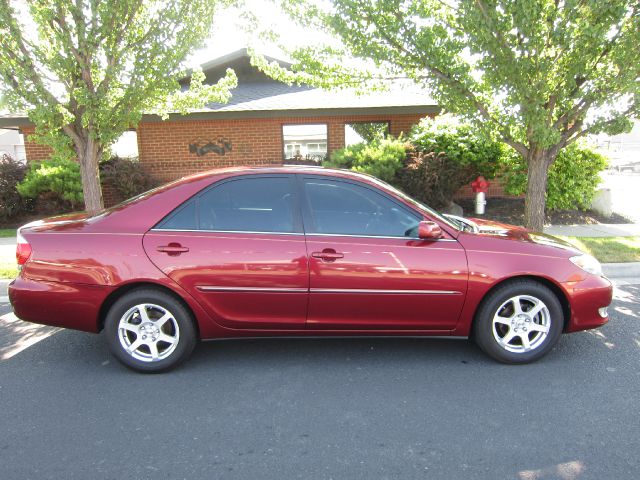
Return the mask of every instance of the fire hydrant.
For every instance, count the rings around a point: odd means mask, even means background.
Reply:
[[[487,191],[489,186],[489,182],[482,176],[478,176],[471,184],[473,190],[476,194],[475,205],[475,214],[485,214],[485,204],[486,206],[485,194]]]

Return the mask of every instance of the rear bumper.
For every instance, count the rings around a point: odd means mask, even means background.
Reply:
[[[595,328],[603,325],[608,322],[609,316],[602,317],[598,310],[603,307],[608,307],[611,303],[613,295],[613,285],[607,278],[593,275],[589,275],[586,279],[578,282],[566,282],[563,286],[568,295],[571,307],[571,318],[566,330],[568,332],[573,332]]]
[[[99,332],[99,312],[102,304],[112,289],[106,286],[38,281],[33,281],[19,277],[8,286],[9,299],[17,317],[25,321],[58,327],[68,328],[90,332]]]

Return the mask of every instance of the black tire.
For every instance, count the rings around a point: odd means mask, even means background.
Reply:
[[[559,340],[564,324],[564,315],[560,302],[555,294],[547,287],[540,283],[530,280],[514,280],[500,286],[490,293],[481,303],[474,320],[473,332],[476,343],[486,354],[503,363],[514,364],[530,363],[539,359],[548,353]],[[520,306],[520,310],[516,310],[516,304]],[[532,314],[539,309],[538,313]]]
[[[132,291],[124,295],[113,304],[106,315],[104,331],[110,351],[124,365],[139,372],[148,373],[163,372],[175,367],[187,359],[192,352],[197,342],[197,336],[193,318],[185,306],[171,295],[157,289],[145,288]]]

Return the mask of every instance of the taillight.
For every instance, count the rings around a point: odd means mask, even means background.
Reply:
[[[17,238],[16,257],[18,266],[23,266],[28,260],[31,255],[32,251],[32,247],[28,242],[21,234],[18,229]]]

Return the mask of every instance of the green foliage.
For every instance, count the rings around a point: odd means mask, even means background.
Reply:
[[[551,210],[558,210],[578,208],[584,210],[589,208],[598,186],[601,180],[599,174],[606,168],[608,163],[606,158],[587,147],[577,144],[572,144],[561,151],[549,171],[546,198],[546,206]],[[506,192],[513,195],[526,194],[527,186],[527,166],[523,159],[514,152],[510,151],[504,155],[504,168],[503,183]]]
[[[17,189],[17,185],[23,180],[26,173],[27,166],[15,160],[8,155],[4,155],[0,160],[0,221],[4,222],[24,212],[28,205],[22,198]]]
[[[639,115],[640,87],[637,81],[640,65],[637,59],[637,46],[640,41],[640,4],[635,0],[570,0],[563,2],[552,0],[503,0],[491,1],[463,0],[452,2],[437,0],[373,0],[369,1],[335,0],[323,4],[311,0],[280,0],[284,7],[296,20],[307,25],[321,27],[341,40],[343,48],[315,46],[293,52],[293,72],[302,72],[297,76],[289,75],[288,79],[316,83],[323,86],[352,86],[358,81],[374,78],[381,73],[402,74],[427,87],[439,104],[449,111],[467,116],[481,128],[499,132],[510,140],[525,147],[531,143],[546,148],[572,139],[586,128],[593,132],[606,131],[618,133],[631,127],[626,117]],[[379,69],[373,71],[353,71],[345,56],[371,62]],[[587,123],[585,119],[588,111],[596,111],[597,115]]]
[[[437,119],[425,118],[412,129],[409,138],[417,151],[424,152],[432,152],[445,155],[449,162],[461,167],[472,166],[478,175],[483,175],[487,178],[493,178],[496,174],[500,167],[500,160],[503,154],[503,147],[501,143],[492,139],[470,124],[453,122],[446,119]]]
[[[157,182],[152,179],[142,168],[139,162],[135,159],[122,158],[115,156],[101,163],[100,166],[101,179],[104,187],[108,186],[116,191],[123,201],[157,186]]]
[[[412,129],[409,137],[415,149],[408,157],[404,168],[398,174],[398,185],[410,195],[427,204],[437,208],[445,207],[452,199],[453,195],[464,185],[469,183],[479,175],[492,179],[500,167],[500,162],[504,148],[501,144],[488,138],[470,125],[450,123],[442,120],[433,120],[427,118]]]
[[[35,140],[52,148],[58,158],[70,159],[76,157],[81,164],[88,208],[95,210],[101,206],[97,176],[98,162],[107,148],[125,131],[138,123],[143,113],[155,111],[164,118],[172,111],[183,112],[212,101],[223,102],[229,98],[229,89],[237,83],[232,70],[214,86],[204,85],[202,71],[192,71],[190,89],[182,91],[179,80],[189,74],[182,65],[185,57],[202,43],[215,23],[214,14],[218,8],[232,2],[225,0],[54,0],[23,2],[0,0],[0,93],[13,111],[25,111],[36,127]]]
[[[352,145],[336,151],[332,155],[330,159],[323,162],[323,166],[349,169],[363,173],[369,174],[388,182],[393,182],[397,171],[402,167],[404,158],[406,157],[406,142],[400,139],[386,138],[388,139],[377,139],[370,143],[360,143]]]
[[[636,0],[496,0],[491,2],[484,0],[386,0],[317,2],[313,0],[280,0],[293,18],[308,26],[322,27],[339,39],[342,48],[316,46],[293,52],[292,75],[280,75],[290,81],[307,81],[325,87],[353,87],[387,75],[405,76],[426,87],[437,103],[447,111],[463,116],[490,134],[494,133],[540,170],[548,167],[561,149],[587,134],[603,132],[613,134],[631,130],[631,118],[640,116],[640,63],[637,56],[640,39],[640,3]],[[526,226],[541,229],[544,218],[544,185],[536,185],[526,199]],[[354,72],[350,62],[343,60],[348,56],[374,65],[368,72]],[[531,175],[532,182],[544,182],[544,175]],[[274,65],[267,65],[270,75],[277,69]]]
[[[363,141],[368,143],[382,139],[389,134],[389,124],[385,122],[356,122],[354,123],[348,124],[363,140]]]
[[[20,194],[26,198],[36,199],[44,195],[48,201],[52,201],[61,199],[69,203],[72,209],[76,208],[83,200],[83,192],[80,177],[80,167],[78,162],[61,159],[54,159],[50,160],[31,163],[24,179],[17,187]]]

